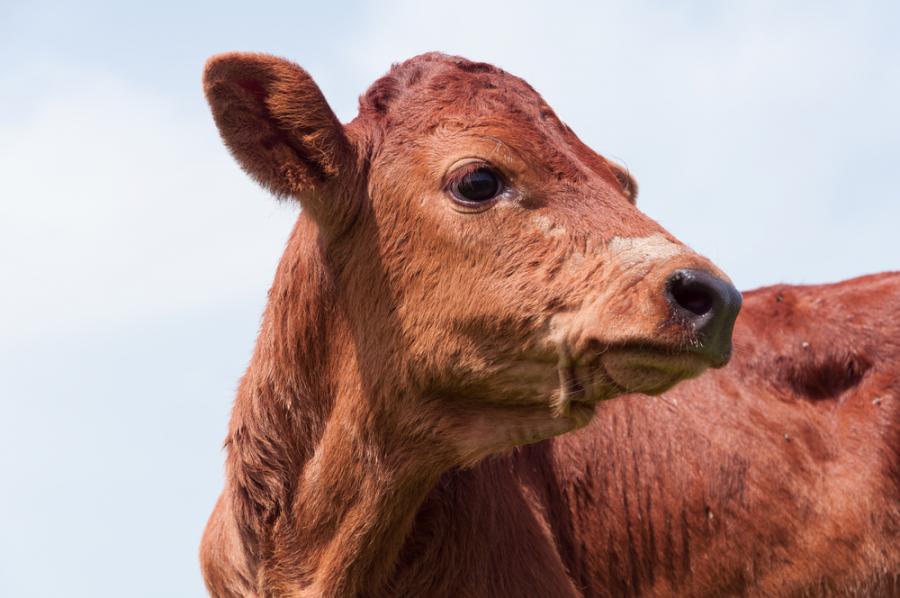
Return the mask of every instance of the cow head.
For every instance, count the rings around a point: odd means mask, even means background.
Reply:
[[[571,430],[589,420],[596,402],[627,392],[659,393],[709,367],[720,367],[729,360],[732,328],[742,297],[713,264],[684,246],[634,206],[637,187],[628,172],[585,146],[527,83],[492,66],[438,54],[426,54],[394,67],[361,98],[359,116],[346,126],[340,124],[309,75],[291,62],[261,54],[226,54],[210,60],[203,83],[221,134],[238,161],[255,179],[278,195],[296,198],[316,227],[343,313],[356,340],[352,367],[367,369],[373,386],[390,387],[417,413],[466,414],[457,430],[464,459]]]

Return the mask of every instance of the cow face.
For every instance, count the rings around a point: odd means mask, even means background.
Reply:
[[[680,243],[635,207],[636,186],[627,172],[587,148],[526,82],[491,66],[437,54],[422,55],[394,68],[361,98],[359,117],[342,127],[309,76],[294,64],[268,56],[233,54],[211,59],[205,78],[206,91],[223,138],[246,170],[275,193],[296,197],[319,227],[345,311],[358,338],[357,351],[396,375],[417,396],[450,409],[482,410],[496,419],[521,418],[531,423],[510,431],[505,444],[517,444],[564,431],[588,421],[596,402],[627,392],[658,393],[687,378],[727,362],[731,348],[731,330],[742,299],[718,268]]]

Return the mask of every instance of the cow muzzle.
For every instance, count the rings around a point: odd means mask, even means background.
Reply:
[[[666,267],[634,267],[616,279],[620,284],[609,286],[595,298],[573,312],[558,314],[551,322],[551,339],[559,351],[560,405],[565,406],[568,399],[590,403],[627,393],[661,394],[679,382],[696,376],[709,368],[720,368],[729,361],[732,351],[732,331],[743,300],[739,291],[713,267],[706,267],[705,260],[685,253],[672,255],[681,264],[670,264]]]
[[[669,313],[667,322],[662,327],[669,331],[654,342],[627,342],[611,346],[599,356],[599,360],[607,377],[626,391],[656,394],[666,391],[678,382],[698,375],[709,367],[720,368],[729,361],[732,351],[732,332],[743,299],[732,284],[704,270],[694,269],[677,269],[666,278],[663,289]]]

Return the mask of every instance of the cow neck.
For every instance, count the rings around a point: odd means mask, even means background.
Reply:
[[[249,558],[264,586],[278,595],[349,595],[378,588],[389,575],[422,501],[451,463],[429,439],[429,433],[414,429],[418,419],[401,417],[418,399],[407,390],[372,373],[388,369],[361,346],[358,334],[335,301],[330,279],[314,241],[315,233],[308,228],[294,232],[272,289],[252,362],[239,391],[231,426],[229,462],[238,522]]]
[[[297,581],[307,586],[311,595],[354,595],[363,589],[370,591],[381,586],[390,573],[421,504],[446,467],[434,457],[435,451],[424,445],[402,444],[388,437],[377,421],[382,418],[358,407],[373,397],[354,397],[349,393],[337,395],[335,406],[313,455],[304,466],[292,506],[292,524],[281,537],[289,560],[295,555],[299,556],[289,568],[301,573],[301,579],[285,579],[285,590]]]

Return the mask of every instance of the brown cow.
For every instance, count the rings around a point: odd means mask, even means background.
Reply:
[[[245,170],[274,192],[299,199],[304,208],[277,273],[253,358],[237,394],[229,433],[226,486],[205,533],[201,557],[209,590],[218,595],[315,595],[390,594],[571,595],[586,590],[572,555],[555,540],[559,522],[542,505],[540,492],[504,482],[511,457],[482,461],[487,456],[574,430],[591,420],[597,403],[629,391],[655,394],[728,360],[740,295],[709,262],[684,247],[632,205],[636,188],[628,174],[585,147],[527,84],[491,66],[436,54],[424,55],[394,68],[362,97],[359,118],[342,127],[307,74],[293,64],[268,56],[231,54],[210,61],[204,86],[223,138]],[[487,527],[433,526],[429,513],[451,504],[460,521],[481,521]],[[562,496],[567,486],[545,476],[542,485]],[[491,497],[464,490],[473,478]]]

